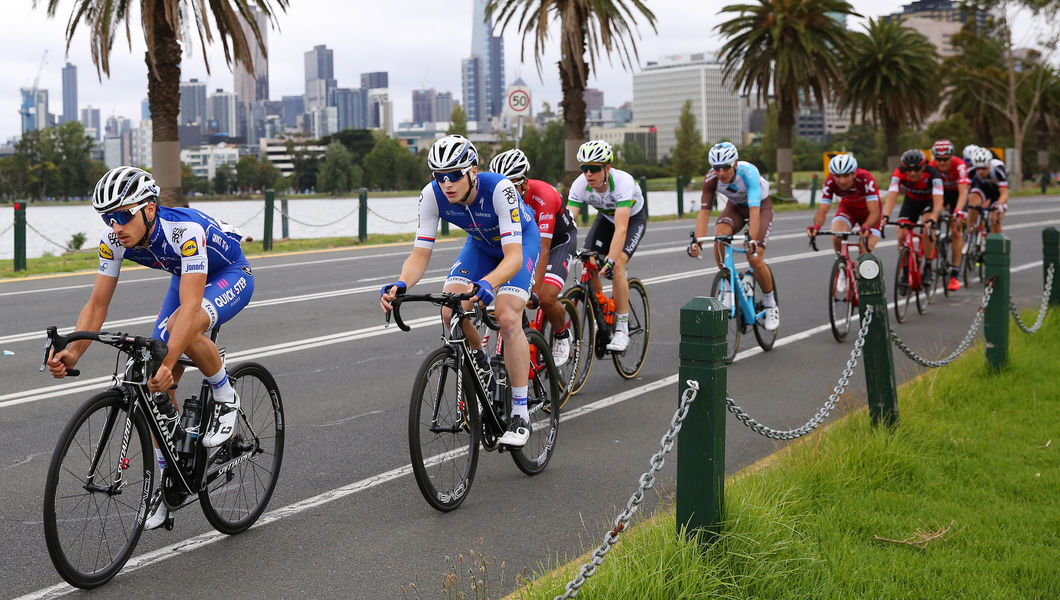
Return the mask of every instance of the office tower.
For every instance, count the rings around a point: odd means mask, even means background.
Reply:
[[[210,124],[209,132],[234,137],[238,135],[238,127],[237,94],[225,92],[221,89],[217,89],[215,94],[210,95],[208,101],[208,120]]]
[[[138,127],[131,130],[131,165],[143,168],[152,169],[152,122],[149,120],[141,120]]]
[[[492,28],[492,19],[487,20],[485,13],[486,0],[473,0],[473,15],[471,56],[461,61],[463,102],[469,121],[486,121],[491,117],[500,116],[503,106],[504,59],[502,38],[490,35]]]
[[[601,110],[604,106],[604,94],[602,90],[590,88],[584,89],[583,98],[586,104],[586,111],[597,110]]]
[[[261,48],[257,43],[252,28],[249,23],[241,19],[244,34],[250,47],[252,62],[253,72],[247,69],[246,65],[240,63],[234,66],[234,91],[240,102],[247,106],[259,100],[269,100],[269,90],[268,60]],[[257,27],[261,35],[261,40],[267,49],[269,21],[265,14],[254,7],[250,9]]]
[[[207,100],[206,83],[193,78],[189,82],[180,82],[180,110],[178,116],[178,125],[184,125],[193,124],[197,125],[202,129],[206,128],[208,118],[207,111]]]
[[[393,106],[389,96],[389,90],[385,88],[379,88],[368,91],[368,118],[367,127],[381,129],[388,133],[393,132],[393,122],[392,118]]]
[[[486,112],[481,106],[485,99],[484,89],[482,88],[483,78],[482,73],[484,60],[478,56],[473,56],[461,60],[461,78],[463,107],[469,121],[478,122]]]
[[[440,120],[434,117],[433,108],[436,93],[434,89],[426,89],[422,90],[412,90],[412,122],[417,123],[428,123]]]
[[[48,89],[20,88],[22,101],[19,112],[21,116],[21,132],[43,129],[48,126]]]
[[[336,108],[337,131],[349,129],[361,129],[365,128],[364,118],[365,110],[361,89],[337,88],[330,91],[327,106]]]
[[[77,70],[76,66],[68,62],[62,70],[63,100],[63,110],[61,118],[62,123],[74,122],[78,120],[77,107],[78,98],[77,81]]]
[[[141,120],[151,120],[150,103],[148,97],[141,100]]]
[[[309,112],[326,106],[327,102],[328,91],[338,86],[334,78],[333,57],[333,51],[322,45],[317,45],[310,51],[305,53],[305,111]]]
[[[96,141],[100,141],[101,123],[101,118],[100,109],[89,106],[79,112],[81,116],[80,120],[87,132],[89,130],[95,131],[92,135]]]
[[[448,122],[456,104],[454,100],[451,92],[439,92],[434,95],[431,111],[434,122]]]
[[[283,122],[285,127],[290,130],[296,130],[300,128],[301,117],[305,112],[305,100],[304,96],[282,96],[281,101],[283,107],[282,112]]]
[[[389,87],[388,82],[388,72],[370,72],[361,74],[361,88],[369,90]]]

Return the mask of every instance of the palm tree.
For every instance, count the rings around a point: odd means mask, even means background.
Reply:
[[[898,136],[900,128],[907,124],[917,125],[924,121],[939,104],[938,54],[935,48],[923,35],[895,20],[889,21],[870,19],[864,32],[855,33],[851,42],[851,53],[845,68],[847,76],[847,85],[840,102],[850,107],[852,123],[856,118],[858,111],[883,127],[888,168],[892,169],[897,166],[899,153]]]
[[[138,0],[146,48],[145,59],[148,71],[148,97],[152,120],[152,150],[154,174],[161,188],[161,202],[165,205],[186,205],[181,190],[181,173],[179,159],[178,121],[183,32],[193,23],[196,30],[208,73],[210,69],[205,50],[206,45],[214,41],[214,29],[224,48],[226,64],[238,63],[253,71],[250,42],[254,40],[264,54],[266,50],[257,22],[250,9],[254,6],[270,19],[275,19],[275,7],[285,11],[291,0]],[[130,13],[135,0],[74,0],[66,30],[67,52],[78,26],[83,22],[91,29],[90,40],[92,58],[99,77],[110,74],[109,58],[116,37],[123,22],[127,39],[131,45]],[[47,0],[47,16],[54,17],[61,0]],[[244,31],[247,25],[255,38],[249,41]],[[42,0],[33,0],[35,6]]]
[[[754,4],[741,4],[726,6],[721,11],[739,15],[715,27],[727,39],[720,53],[724,60],[723,75],[725,81],[743,94],[755,94],[762,104],[767,104],[772,92],[778,111],[777,162],[779,195],[791,197],[792,141],[795,117],[801,101],[812,96],[821,109],[841,88],[844,77],[839,60],[847,47],[848,31],[829,13],[859,16],[846,0],[759,0]]]
[[[558,18],[560,22],[561,57],[558,64],[563,98],[561,102],[565,128],[565,167],[564,186],[567,190],[579,173],[576,160],[577,149],[585,140],[585,126],[586,120],[584,95],[590,70],[594,71],[602,50],[609,58],[613,52],[617,54],[623,67],[629,70],[638,58],[633,32],[638,13],[643,16],[655,32],[655,16],[642,0],[489,0],[485,11],[488,18],[496,15],[501,32],[519,14],[517,29],[522,32],[523,43],[521,59],[525,61],[526,39],[533,36],[535,61],[540,74],[541,59],[548,36],[550,18]]]

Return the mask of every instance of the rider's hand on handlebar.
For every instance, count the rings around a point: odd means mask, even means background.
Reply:
[[[748,249],[747,251],[750,256],[756,254],[759,247],[758,239],[750,239],[747,245]]]
[[[601,265],[601,270],[603,274],[608,280],[612,280],[614,275],[615,260],[609,256],[604,260],[602,267]]]
[[[156,371],[155,375],[148,380],[148,388],[153,393],[164,392],[170,389],[174,383],[174,378],[170,369],[164,365],[160,365]]]
[[[482,302],[486,307],[494,301],[494,293],[492,285],[484,279],[481,279],[473,284],[474,286],[471,292],[475,295],[470,299],[476,302]]]
[[[393,309],[391,304],[396,297],[404,294],[407,290],[407,286],[405,282],[399,281],[385,285],[381,288],[381,294],[380,305],[385,313],[388,313]]]
[[[687,254],[691,257],[696,258],[698,257],[701,251],[701,244],[696,241],[692,241],[686,249]]]
[[[807,234],[811,239],[815,238],[821,226],[815,225],[807,227]]]
[[[67,374],[67,370],[74,367],[77,362],[77,356],[65,349],[57,353],[52,352],[47,361],[47,367],[52,376],[57,379],[64,378]]]

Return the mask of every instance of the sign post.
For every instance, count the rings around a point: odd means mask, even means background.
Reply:
[[[524,85],[513,85],[508,88],[506,98],[504,113],[505,119],[510,125],[514,123],[516,130],[516,136],[515,138],[516,148],[519,148],[519,143],[522,133],[523,118],[530,115],[531,98],[529,88]]]

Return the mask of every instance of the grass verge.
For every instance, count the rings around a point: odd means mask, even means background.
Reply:
[[[871,429],[864,409],[779,452],[766,467],[749,470],[726,482],[726,522],[718,542],[705,548],[676,536],[673,510],[664,510],[629,531],[581,591],[578,598],[749,598],[801,599],[810,598],[1003,598],[1007,600],[1060,597],[1060,470],[1057,457],[1060,416],[1060,374],[1055,363],[1060,351],[1060,311],[1053,310],[1037,335],[1027,336],[1012,326],[1009,363],[1001,375],[987,373],[981,343],[953,365],[926,373],[899,389],[900,427],[893,433]],[[530,582],[509,597],[523,599],[554,598],[588,557],[570,563],[548,565]]]

